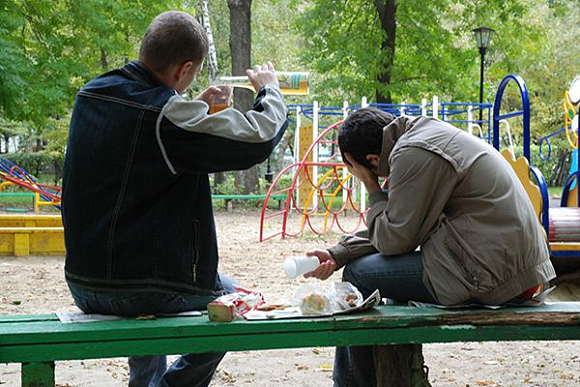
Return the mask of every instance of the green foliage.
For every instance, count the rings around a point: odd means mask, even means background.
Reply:
[[[226,174],[225,179],[222,183],[217,185],[213,185],[213,181],[212,183],[213,189],[212,190],[213,194],[227,195],[238,194],[243,194],[243,187],[237,186],[235,183],[234,174]]]
[[[422,99],[437,95],[444,101],[477,101],[479,94],[479,56],[471,29],[484,25],[494,28],[496,32],[486,56],[485,100],[492,102],[500,79],[511,72],[523,76],[530,91],[532,114],[532,140],[563,127],[562,97],[570,82],[578,74],[576,38],[580,33],[577,3],[566,0],[447,0],[431,1],[415,0],[397,1],[396,45],[391,84],[381,84],[378,79],[389,59],[381,47],[384,37],[374,2],[359,0],[253,0],[252,5],[252,63],[259,64],[271,60],[278,70],[311,71],[311,94],[306,97],[287,97],[286,103],[308,103],[317,99],[324,105],[342,105],[343,99],[355,104],[363,95],[373,100],[377,93],[391,93],[394,102],[418,103]],[[70,113],[76,92],[91,78],[135,58],[142,34],[153,16],[168,9],[182,9],[194,14],[197,2],[141,0],[0,0],[0,135],[3,140],[17,135],[23,152],[28,152],[39,142],[46,158],[63,158]],[[208,3],[221,75],[231,73],[229,12],[227,0],[215,0]],[[505,112],[521,109],[519,93],[510,85],[502,105]],[[521,145],[521,124],[515,119],[511,126],[515,143]],[[192,95],[203,90],[208,84],[206,77],[199,77],[192,87]],[[232,194],[237,190],[232,178],[216,190]],[[20,160],[33,170],[48,168],[47,163]],[[552,166],[549,162],[533,163],[539,166],[544,165],[547,179]],[[292,144],[290,128],[284,140]],[[273,155],[272,165],[279,165]],[[276,155],[283,157],[284,149]]]
[[[419,0],[398,1],[396,15],[397,24],[395,57],[392,71],[393,77],[390,85],[381,84],[377,79],[388,61],[380,45],[385,33],[381,27],[377,12],[372,2],[356,0],[352,1],[309,2],[298,20],[303,37],[308,43],[307,49],[301,53],[303,60],[311,65],[325,79],[317,85],[316,94],[331,100],[335,105],[345,99],[358,99],[362,95],[373,97],[378,90],[382,93],[391,92],[395,102],[411,101],[419,102],[420,98],[437,95],[447,100],[462,101],[477,100],[478,80],[478,56],[471,30],[480,24],[487,24],[502,32],[509,28],[519,33],[524,31],[526,7],[523,0],[468,1],[446,0],[427,2]]]
[[[155,15],[168,9],[183,9],[183,2],[177,0],[161,2],[150,0],[129,1],[125,0],[90,0],[78,1],[56,0],[52,1],[38,0],[0,0],[0,115],[8,119],[31,122],[41,129],[50,118],[64,115],[71,106],[77,90],[87,81],[105,70],[121,65],[128,60],[135,58],[139,41],[146,27]]]

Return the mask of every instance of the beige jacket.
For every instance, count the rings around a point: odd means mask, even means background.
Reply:
[[[379,172],[388,175],[388,193],[380,192],[369,196],[370,207],[367,217],[368,230],[343,237],[339,243],[329,249],[340,267],[363,255],[379,252],[386,255],[404,254],[421,248],[424,267],[424,283],[438,302],[445,305],[473,302],[495,305],[502,304],[537,284],[544,283],[555,277],[544,235],[527,195],[512,168],[495,149],[483,141],[439,120],[425,117],[416,118],[400,117],[384,128]]]

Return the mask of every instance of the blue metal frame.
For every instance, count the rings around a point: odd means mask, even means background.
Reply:
[[[451,123],[467,123],[482,124],[487,123],[487,136],[485,139],[489,144],[491,141],[491,112],[492,104],[488,103],[456,102],[440,102],[440,114],[443,121]],[[417,104],[397,104],[369,103],[368,106],[377,108],[393,114],[399,116],[402,108],[407,115],[420,116],[424,107],[428,116],[432,116],[433,112],[433,104],[428,104],[424,106]],[[487,118],[481,121],[477,119],[470,120],[464,119],[453,119],[449,117],[467,113],[469,105],[473,108],[472,112],[485,109]],[[293,112],[297,107],[301,107],[301,115],[312,121],[313,104],[289,104],[288,109]],[[344,107],[319,106],[319,114],[325,116],[342,116]],[[349,110],[356,110],[362,106],[360,104],[356,104],[345,107]],[[295,122],[295,120],[288,116],[289,122]]]
[[[547,185],[544,177],[540,170],[536,167],[530,165],[530,169],[536,180],[539,186],[540,192],[542,197],[542,201],[541,222],[545,230],[547,240],[549,240],[549,198]]]
[[[524,156],[527,160],[530,166],[530,170],[538,184],[542,198],[542,204],[541,223],[545,230],[547,239],[549,240],[549,199],[546,181],[540,170],[531,164],[530,136],[530,105],[528,91],[527,87],[523,79],[518,75],[507,75],[501,82],[496,95],[493,111],[493,146],[498,150],[500,149],[499,134],[500,124],[500,120],[521,116],[523,117],[523,129],[524,147],[523,145]],[[515,81],[521,93],[522,105],[522,110],[508,113],[500,115],[502,98],[505,90],[510,81]]]
[[[524,142],[523,146],[524,156],[531,165],[530,136],[530,106],[528,90],[524,80],[518,75],[511,74],[503,78],[496,94],[493,111],[493,146],[499,150],[499,124],[500,120],[519,116],[523,116],[523,136]],[[519,88],[522,99],[522,110],[501,115],[500,116],[501,107],[501,103],[504,91],[511,80],[515,81]]]
[[[567,128],[563,127],[545,136],[538,139],[539,153],[540,158],[544,161],[546,161],[550,159],[551,155],[551,143],[550,138],[558,135],[564,132]],[[548,148],[548,152],[547,156],[543,156],[542,145],[544,142],[546,143]]]

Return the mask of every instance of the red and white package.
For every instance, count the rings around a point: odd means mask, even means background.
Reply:
[[[262,293],[243,288],[244,287],[234,286],[235,292],[219,297],[211,302],[207,306],[208,316],[211,321],[222,322],[228,322],[237,319],[242,319],[246,313],[257,308],[265,303]]]

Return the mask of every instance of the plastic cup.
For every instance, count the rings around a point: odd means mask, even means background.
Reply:
[[[217,87],[222,91],[220,93],[212,94],[209,98],[209,104],[210,108],[209,110],[209,114],[213,114],[230,107],[231,103],[232,95],[232,87],[225,85],[221,85]]]
[[[317,268],[320,264],[318,257],[314,256],[292,256],[286,258],[283,265],[284,271],[288,277],[292,279],[298,276],[313,270]]]

